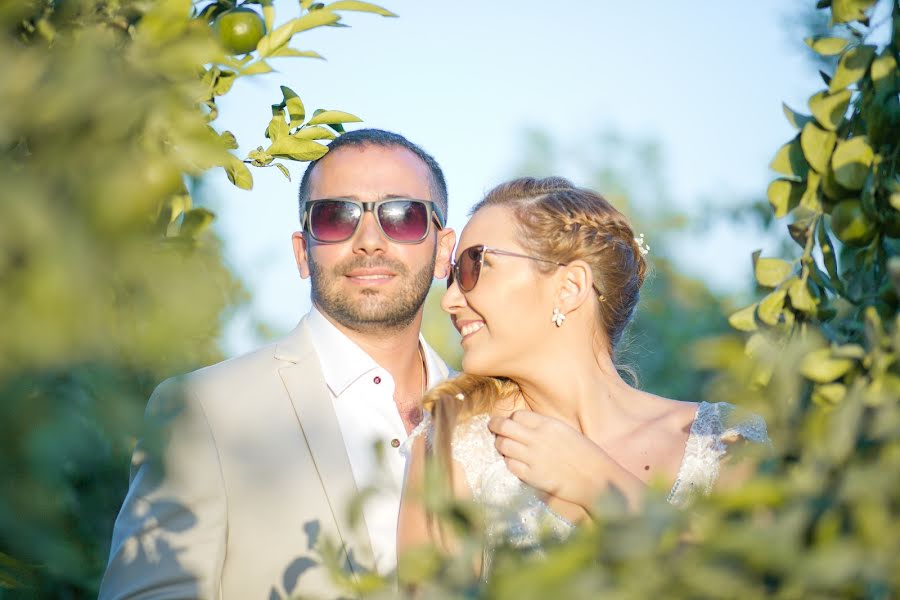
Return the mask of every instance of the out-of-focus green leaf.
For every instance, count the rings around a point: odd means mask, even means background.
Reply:
[[[866,17],[866,12],[870,7],[874,5],[876,0],[832,0],[831,6],[832,8],[832,21],[835,23],[848,23],[853,21],[864,20]]]
[[[818,383],[830,383],[843,376],[853,368],[854,362],[848,359],[838,359],[832,358],[831,348],[823,348],[812,352],[805,356],[800,365],[800,372],[807,378]]]
[[[832,131],[827,131],[822,129],[815,124],[811,122],[805,125],[802,131],[800,140],[804,155],[810,166],[818,173],[822,173],[826,170],[837,140],[836,134]]]
[[[293,20],[272,30],[261,38],[257,45],[257,51],[260,57],[264,58],[272,55],[277,50],[285,46],[290,40],[294,33],[294,27]]]
[[[757,312],[759,319],[768,325],[773,326],[777,324],[782,317],[784,310],[784,303],[786,295],[786,290],[782,288],[774,290],[760,301]]]
[[[332,110],[325,110],[316,114],[308,121],[307,125],[338,124],[353,122],[361,122],[362,120],[356,116],[342,111]]]
[[[214,214],[210,211],[204,208],[195,208],[184,213],[184,217],[180,229],[180,236],[187,238],[193,238],[200,234],[211,224],[214,219]]]
[[[846,385],[838,383],[827,383],[815,386],[811,397],[814,402],[822,406],[834,406],[841,402],[846,394]]]
[[[276,141],[289,135],[289,128],[284,118],[283,111],[272,111],[275,112],[266,130],[265,136],[273,141]]]
[[[734,328],[741,331],[749,332],[756,331],[758,328],[755,321],[755,314],[758,305],[756,303],[732,313],[728,319],[729,324]]]
[[[836,130],[842,121],[849,105],[852,94],[849,90],[844,89],[832,94],[825,91],[818,92],[811,97],[808,103],[809,107],[818,123],[824,128],[832,131]]]
[[[812,120],[810,116],[798,113],[789,107],[787,104],[783,103],[782,106],[784,115],[788,121],[795,129],[802,130],[806,123]]]
[[[220,136],[224,143],[226,148],[231,149],[236,149],[239,147],[236,139],[234,135],[229,131],[224,131]]]
[[[269,58],[284,57],[302,57],[323,59],[323,56],[314,51],[301,51],[285,46],[283,46],[270,53]]]
[[[774,258],[759,258],[755,264],[754,272],[757,282],[761,285],[767,287],[776,287],[788,277],[793,270],[792,264],[782,259]]]
[[[871,45],[860,45],[849,49],[842,55],[836,70],[829,85],[829,92],[834,93],[847,87],[859,81],[865,74],[875,55],[876,47]]]
[[[871,67],[871,77],[877,91],[883,90],[887,92],[891,90],[896,90],[898,74],[898,64],[890,49],[886,48],[878,57],[873,60]]]
[[[306,14],[301,17],[294,19],[289,22],[291,33],[292,35],[307,30],[318,27],[331,25],[336,23],[340,20],[340,16],[328,10],[317,10]]]
[[[823,56],[830,56],[840,54],[848,44],[848,40],[844,38],[821,36],[807,38],[803,41],[814,51]]]
[[[786,216],[792,209],[798,205],[803,194],[805,187],[802,183],[795,182],[789,179],[779,178],[771,182],[767,190],[767,195],[769,202],[774,209],[776,218],[780,218]]]
[[[387,17],[397,17],[398,15],[377,5],[371,3],[355,0],[338,0],[325,6],[326,9],[334,11],[339,10],[366,12],[374,13]]]
[[[858,190],[862,188],[867,176],[874,157],[874,152],[865,136],[858,136],[848,140],[839,142],[831,158],[831,163],[837,183],[849,190]]]
[[[264,74],[272,72],[272,67],[262,60],[257,60],[241,70],[241,74],[245,76]]]
[[[799,181],[805,178],[809,166],[804,157],[800,142],[799,135],[790,142],[782,146],[777,152],[769,166],[771,169],[781,174],[795,179]]]

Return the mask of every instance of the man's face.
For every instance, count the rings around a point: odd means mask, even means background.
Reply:
[[[390,331],[408,326],[418,317],[433,278],[446,276],[455,236],[451,229],[438,230],[433,222],[424,241],[414,244],[397,244],[384,237],[372,212],[366,211],[354,236],[347,241],[334,244],[320,244],[299,231],[293,237],[296,257],[301,276],[311,278],[313,302],[321,311],[346,328],[357,331]],[[375,201],[390,197],[402,197],[432,200],[428,167],[413,153],[401,147],[374,146],[347,147],[328,154],[316,165],[309,182],[310,200],[333,198],[350,198],[362,201]]]

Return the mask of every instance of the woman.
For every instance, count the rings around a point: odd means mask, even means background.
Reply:
[[[515,180],[498,186],[473,208],[471,219],[463,230],[442,306],[462,335],[463,374],[432,389],[423,401],[431,414],[410,438],[411,458],[400,514],[398,544],[400,553],[423,543],[437,542],[451,551],[453,542],[432,525],[420,501],[426,460],[432,455],[445,470],[447,484],[457,499],[471,499],[484,508],[486,538],[482,573],[486,573],[494,546],[505,544],[539,550],[542,531],[561,538],[587,517],[599,496],[612,490],[622,495],[630,507],[637,507],[649,482],[662,480],[671,484],[669,501],[681,506],[694,490],[708,492],[716,480],[729,443],[738,439],[766,442],[765,425],[759,417],[735,418],[732,405],[675,401],[636,389],[623,380],[614,361],[616,348],[635,311],[646,270],[644,251],[623,215],[596,193],[575,187],[563,178]]]

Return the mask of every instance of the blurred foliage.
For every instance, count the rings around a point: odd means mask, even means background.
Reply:
[[[786,108],[785,115],[799,133],[775,153],[771,167],[779,176],[767,190],[774,224],[785,228],[793,244],[782,257],[752,256],[759,300],[731,315],[729,321],[736,331],[698,341],[683,350],[710,376],[703,395],[714,402],[724,399],[762,415],[768,423],[773,449],[765,455],[747,455],[752,449],[734,445],[728,463],[749,460],[750,477],[738,487],[718,489],[681,511],[666,504],[664,483],[654,488],[639,514],[628,514],[614,496],[599,500],[596,521],[538,559],[511,550],[497,558],[491,579],[484,585],[465,577],[467,555],[456,561],[425,552],[405,558],[404,579],[427,598],[488,598],[524,600],[550,598],[894,598],[900,595],[900,319],[900,261],[898,243],[900,216],[900,70],[900,0],[818,0],[815,5],[828,21],[828,31],[807,41],[813,50],[838,57],[823,78],[826,88],[810,97],[807,114]],[[448,505],[426,493],[426,501],[463,535],[463,542],[478,539],[478,531],[466,522],[466,506]],[[344,580],[349,589],[373,583]]]
[[[161,378],[219,360],[217,340],[225,312],[246,297],[238,281],[225,267],[218,242],[208,228],[215,215],[192,201],[197,179],[212,168],[221,167],[236,186],[247,189],[253,184],[249,166],[287,168],[275,159],[304,161],[323,155],[327,148],[316,140],[331,139],[357,117],[341,111],[316,111],[308,117],[299,96],[282,86],[264,135],[269,140],[242,159],[229,152],[239,146],[232,134],[215,130],[216,99],[228,93],[237,79],[271,71],[270,60],[281,57],[318,57],[314,52],[293,50],[288,44],[299,33],[315,27],[340,25],[338,9],[393,14],[365,2],[339,2],[329,6],[300,1],[299,15],[276,27],[272,1],[252,2],[266,33],[245,56],[228,55],[211,23],[235,3],[225,0],[199,7],[186,0],[15,0],[0,4],[0,154],[0,314],[0,547],[0,597],[94,598],[107,557],[112,524],[127,487],[127,467],[148,394]]]

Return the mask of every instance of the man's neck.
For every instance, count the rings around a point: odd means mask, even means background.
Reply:
[[[389,372],[395,383],[394,399],[401,417],[408,432],[417,424],[420,414],[419,410],[423,389],[427,384],[427,372],[424,360],[424,352],[419,352],[419,336],[422,319],[421,309],[409,325],[393,329],[381,329],[369,331],[362,331],[340,324],[318,307],[320,313],[340,331],[367,353],[377,364]]]

